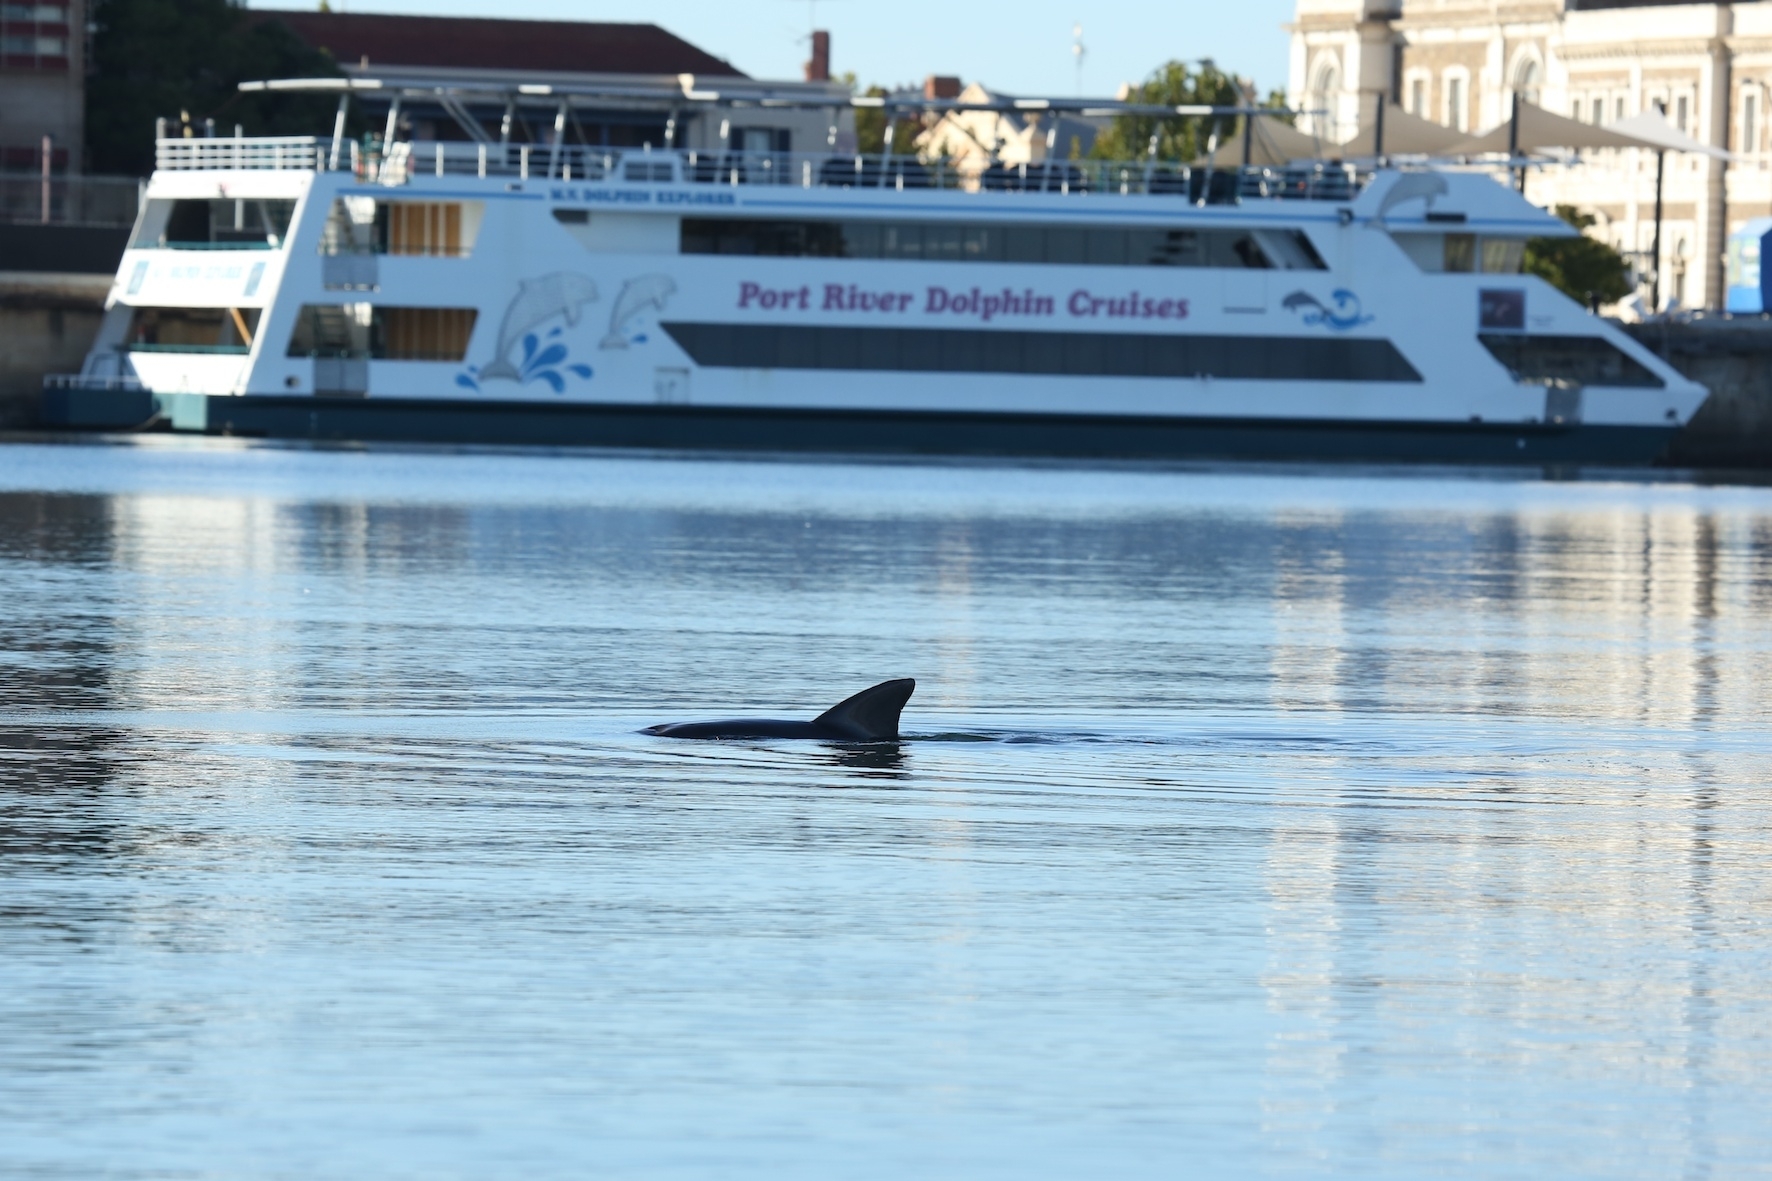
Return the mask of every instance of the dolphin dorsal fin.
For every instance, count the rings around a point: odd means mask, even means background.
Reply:
[[[900,714],[914,691],[916,682],[911,677],[886,681],[858,693],[834,706],[815,719],[815,724],[827,727],[857,741],[892,741],[898,739]]]

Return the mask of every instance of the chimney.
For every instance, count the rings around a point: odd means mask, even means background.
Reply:
[[[823,30],[814,30],[811,35],[811,58],[804,66],[805,80],[809,82],[827,82],[831,81],[830,66],[830,32]]]
[[[956,99],[960,96],[962,88],[961,80],[957,77],[931,75],[926,77],[924,85],[924,99],[929,100],[947,100]]]

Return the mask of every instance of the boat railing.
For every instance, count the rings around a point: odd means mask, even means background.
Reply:
[[[42,381],[42,388],[48,390],[99,390],[138,391],[145,388],[140,378],[132,374],[106,374],[84,372],[75,374],[58,373],[46,374]]]
[[[396,144],[384,160],[373,154],[353,156],[353,167],[362,178],[398,186],[416,175],[502,177],[570,182],[685,183],[731,186],[913,190],[1180,195],[1209,204],[1229,203],[1242,199],[1351,200],[1371,177],[1339,162],[1306,162],[1284,167],[1213,168],[1142,161],[1062,160],[980,166],[941,158],[925,159],[910,155],[755,152],[708,150],[607,149],[578,145],[551,146],[418,142]]]
[[[676,183],[722,186],[874,189],[1181,196],[1203,204],[1225,204],[1254,199],[1351,200],[1370,177],[1341,162],[1304,161],[1288,166],[1219,167],[1136,160],[1053,159],[1028,163],[985,162],[882,153],[832,153],[752,152],[712,149],[612,148],[580,144],[529,144],[459,141],[398,141],[385,148],[373,140],[332,142],[314,137],[159,140],[159,167],[170,169],[348,169],[362,182],[398,186],[423,176],[496,178],[624,185]]]
[[[331,140],[314,136],[240,137],[167,137],[156,140],[156,167],[161,170],[323,170],[331,166]]]

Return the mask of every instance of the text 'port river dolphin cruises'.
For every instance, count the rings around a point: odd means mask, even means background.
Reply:
[[[1484,173],[1456,170],[1077,161],[954,163],[853,151],[855,98],[830,86],[722,80],[719,94],[681,78],[570,85],[475,78],[346,79],[247,85],[342,92],[331,138],[160,138],[157,167],[84,373],[49,383],[45,413],[67,425],[169,424],[172,429],[265,436],[634,446],[1153,456],[1331,457],[1492,462],[1649,462],[1698,408],[1706,391],[1519,266],[1526,239],[1574,232]],[[1003,100],[1022,119],[1119,114],[1217,116],[1249,144],[1248,115],[1098,102]],[[346,101],[362,105],[386,132],[357,142],[344,136]],[[926,121],[991,105],[922,102]]]

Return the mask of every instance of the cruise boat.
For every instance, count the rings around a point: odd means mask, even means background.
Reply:
[[[685,448],[1556,463],[1650,463],[1700,406],[1707,391],[1543,281],[1520,271],[1526,240],[1574,232],[1483,172],[1429,167],[1271,166],[1060,160],[961,171],[905,155],[846,152],[854,106],[884,101],[778,91],[712,92],[687,76],[646,88],[588,90],[481,78],[471,84],[356,78],[247,85],[342,92],[331,138],[159,138],[155,171],[84,372],[47,383],[45,416],[67,426],[144,426],[250,436]],[[1124,113],[1240,119],[1245,152],[1260,113],[1058,100],[1003,100],[1027,118]],[[611,138],[570,135],[581,111],[617,107],[650,131]],[[346,138],[345,101],[382,103],[386,135]],[[532,143],[510,129],[538,109],[545,125]]]

